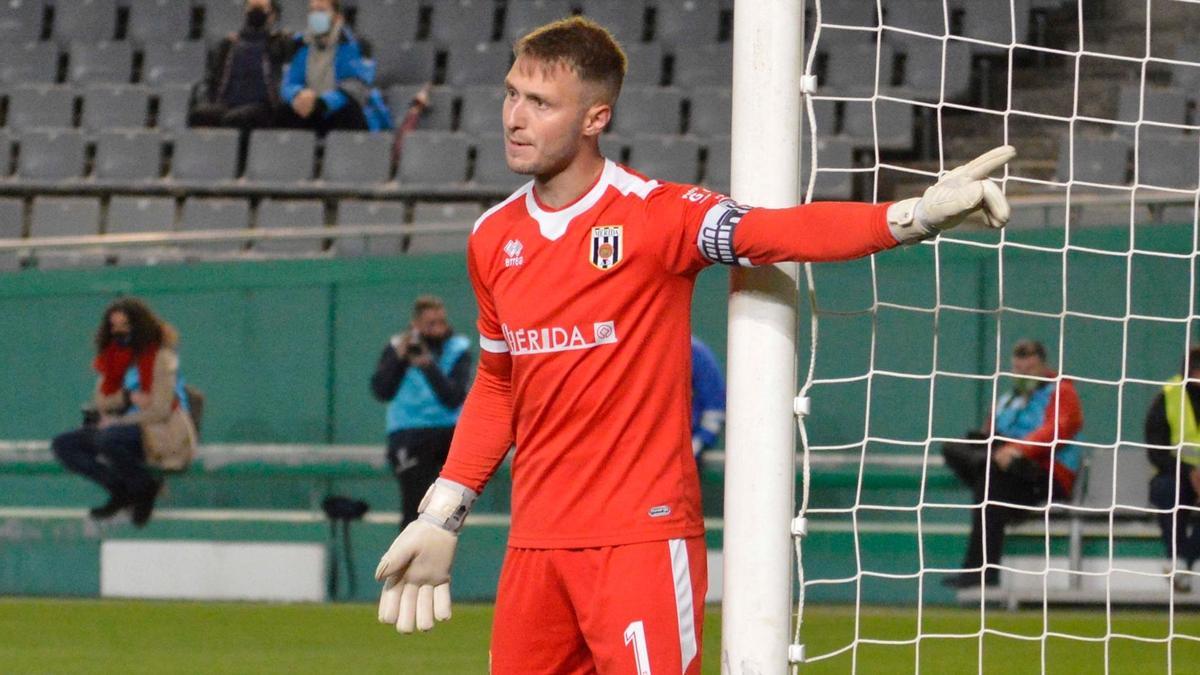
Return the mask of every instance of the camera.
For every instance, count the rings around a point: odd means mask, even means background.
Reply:
[[[406,356],[415,358],[423,355],[427,350],[422,337],[419,333],[413,332],[406,349]]]

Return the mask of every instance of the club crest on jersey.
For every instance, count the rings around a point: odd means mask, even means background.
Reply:
[[[606,225],[592,228],[589,252],[589,259],[592,265],[601,270],[608,270],[619,264],[623,257],[624,248],[623,231],[623,226],[617,225]]]

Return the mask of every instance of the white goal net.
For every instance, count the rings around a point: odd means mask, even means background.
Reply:
[[[805,198],[883,200],[915,196],[938,175],[996,145],[1013,144],[1020,154],[997,179],[1015,208],[1011,225],[999,233],[970,225],[931,242],[852,263],[808,266],[809,306],[801,324],[802,391],[812,408],[801,420],[803,481],[798,502],[808,532],[796,538],[800,580],[795,641],[805,646],[800,672],[1120,672],[1180,672],[1200,657],[1200,624],[1188,610],[1200,604],[1200,565],[1173,564],[1160,536],[1159,517],[1187,531],[1200,512],[1184,498],[1159,509],[1151,503],[1149,450],[1173,458],[1172,481],[1189,480],[1173,446],[1147,444],[1146,414],[1172,378],[1180,375],[1195,332],[1197,202],[1200,165],[1200,42],[1200,3],[1180,0],[808,0],[806,69],[819,83],[807,100]],[[1018,384],[1010,356],[1021,339],[1043,343],[1055,392],[1068,379],[1078,394],[1083,416],[1075,489],[1046,508],[985,497],[982,505],[943,463],[942,447],[982,430],[978,448],[1006,442],[990,428],[991,411]],[[1001,556],[985,566],[963,566],[972,517],[982,507],[1008,507],[1021,518],[1008,526]],[[1055,439],[1047,444],[1062,462],[1066,446]]]

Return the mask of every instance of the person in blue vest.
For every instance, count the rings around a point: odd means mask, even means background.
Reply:
[[[703,451],[714,447],[724,426],[726,403],[725,382],[719,365],[711,350],[693,334],[691,338],[692,370],[692,444],[695,457],[699,463]]]
[[[1200,424],[1196,411],[1200,409],[1200,344],[1190,348],[1183,370],[1188,377],[1174,376],[1154,398],[1145,418],[1144,436],[1149,460],[1157,472],[1149,482],[1149,499],[1154,508],[1160,510],[1157,516],[1166,557],[1172,562],[1167,571],[1177,592],[1189,592],[1192,586],[1191,575],[1179,572],[1190,572],[1200,554],[1200,518],[1195,508],[1200,497]]]
[[[369,50],[343,22],[340,0],[310,0],[306,31],[295,38],[295,51],[281,86],[281,95],[286,105],[281,114],[281,126],[313,129],[322,135],[334,129],[379,131],[392,129],[393,124],[390,112],[379,89],[374,87],[375,63],[366,54]]]
[[[440,472],[448,454],[455,426],[467,393],[471,368],[470,341],[464,336],[456,335],[449,324],[443,300],[434,296],[422,296],[415,301],[410,329],[393,336],[383,350],[371,380],[371,389],[377,399],[386,403],[387,460],[399,483],[402,512],[401,528],[417,518],[421,499]]]

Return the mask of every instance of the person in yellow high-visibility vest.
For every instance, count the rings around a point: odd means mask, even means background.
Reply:
[[[1148,458],[1157,470],[1149,485],[1150,501],[1160,511],[1158,518],[1167,557],[1174,560],[1173,584],[1178,591],[1191,590],[1190,574],[1178,574],[1179,571],[1189,571],[1200,555],[1200,520],[1198,512],[1186,507],[1196,507],[1200,494],[1200,423],[1195,412],[1200,410],[1200,345],[1190,348],[1184,370],[1187,374],[1187,381],[1179,375],[1171,379],[1153,401],[1145,419],[1145,437]]]

